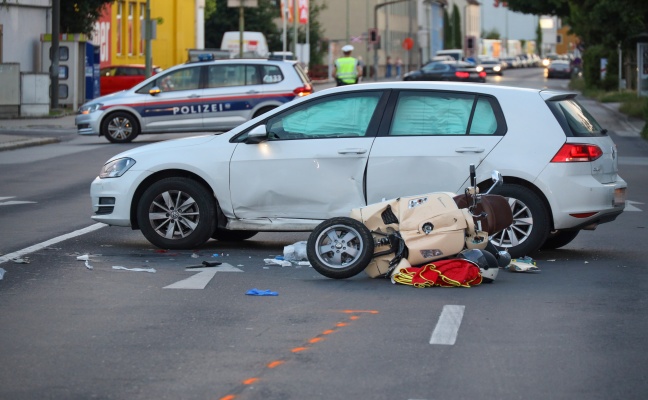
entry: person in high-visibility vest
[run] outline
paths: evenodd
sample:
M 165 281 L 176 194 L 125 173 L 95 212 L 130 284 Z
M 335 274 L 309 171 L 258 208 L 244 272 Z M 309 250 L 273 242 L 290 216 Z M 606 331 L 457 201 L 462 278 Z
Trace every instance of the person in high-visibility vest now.
M 336 60 L 333 70 L 333 75 L 337 82 L 337 86 L 359 83 L 359 77 L 362 75 L 360 63 L 357 59 L 351 56 L 351 52 L 355 49 L 350 45 L 346 45 L 342 47 L 342 49 L 344 55 Z

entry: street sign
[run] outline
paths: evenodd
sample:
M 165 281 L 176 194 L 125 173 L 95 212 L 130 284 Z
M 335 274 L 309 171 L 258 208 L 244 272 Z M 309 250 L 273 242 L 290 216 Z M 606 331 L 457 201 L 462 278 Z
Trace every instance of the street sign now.
M 412 38 L 408 37 L 404 39 L 402 43 L 402 47 L 406 50 L 408 50 L 408 51 L 412 49 L 414 45 L 414 41 Z

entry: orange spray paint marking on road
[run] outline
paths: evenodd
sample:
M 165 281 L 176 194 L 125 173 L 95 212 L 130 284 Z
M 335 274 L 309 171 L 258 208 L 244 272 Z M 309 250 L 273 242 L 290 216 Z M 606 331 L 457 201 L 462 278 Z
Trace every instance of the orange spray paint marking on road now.
M 341 322 L 341 323 L 336 324 L 336 327 L 344 327 L 348 325 L 349 324 L 345 323 Z
M 236 398 L 236 396 L 232 395 L 228 395 L 219 399 L 220 400 L 232 400 Z
M 267 367 L 271 369 L 276 367 L 284 363 L 284 361 L 278 360 L 276 361 L 274 361 L 268 364 Z
M 325 339 L 317 337 L 315 338 L 313 338 L 309 340 L 309 343 L 313 344 L 321 341 Z
M 307 347 L 296 347 L 298 348 L 294 348 L 290 351 L 293 353 L 296 353 L 301 352 L 307 350 Z
M 243 381 L 243 384 L 246 385 L 250 385 L 259 381 L 259 378 L 253 377 L 255 378 L 250 378 L 246 380 Z
M 351 314 L 358 313 L 363 313 L 378 314 L 379 312 L 375 310 L 342 310 L 343 313 Z
M 350 317 L 351 320 L 356 320 L 360 318 L 359 316 L 354 316 L 356 315 Z
M 335 332 L 335 330 L 329 329 L 331 330 L 326 330 L 322 332 L 322 335 L 327 335 L 331 334 Z

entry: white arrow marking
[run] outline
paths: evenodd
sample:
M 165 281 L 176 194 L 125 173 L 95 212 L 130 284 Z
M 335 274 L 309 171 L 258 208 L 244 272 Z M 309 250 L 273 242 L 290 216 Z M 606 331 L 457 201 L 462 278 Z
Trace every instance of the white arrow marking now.
M 3 201 L 5 200 L 15 198 L 15 196 L 12 196 L 8 197 L 0 197 L 0 206 L 10 205 L 23 204 L 33 204 L 37 202 L 29 201 L 14 201 L 16 200 L 8 201 Z
M 460 325 L 464 314 L 465 306 L 459 305 L 446 305 L 443 309 L 436 326 L 433 332 L 430 340 L 430 344 L 451 345 L 455 344 L 458 331 Z
M 190 269 L 186 269 L 186 271 L 194 272 L 195 271 L 200 273 L 167 286 L 163 289 L 204 289 L 211 280 L 213 279 L 217 272 L 243 272 L 243 271 L 229 264 L 225 263 L 217 267 L 211 267 Z
M 632 211 L 630 212 L 637 211 L 643 211 L 637 207 L 636 207 L 632 204 L 644 204 L 644 203 L 633 201 L 626 200 L 626 205 L 624 211 Z

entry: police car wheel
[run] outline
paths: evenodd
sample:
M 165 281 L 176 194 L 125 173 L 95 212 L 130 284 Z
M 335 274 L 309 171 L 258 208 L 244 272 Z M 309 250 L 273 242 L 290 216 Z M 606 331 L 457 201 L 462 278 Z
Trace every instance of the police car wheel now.
M 212 193 L 202 185 L 195 181 L 187 178 L 172 177 L 159 180 L 151 185 L 143 194 L 138 204 L 137 213 L 138 224 L 146 239 L 154 245 L 164 249 L 194 249 L 209 240 L 216 227 L 216 204 Z
M 107 138 L 111 143 L 126 143 L 130 142 L 137 137 L 140 132 L 140 128 L 137 119 L 132 114 L 125 112 L 115 112 L 110 114 L 102 121 L 101 128 L 101 134 Z

